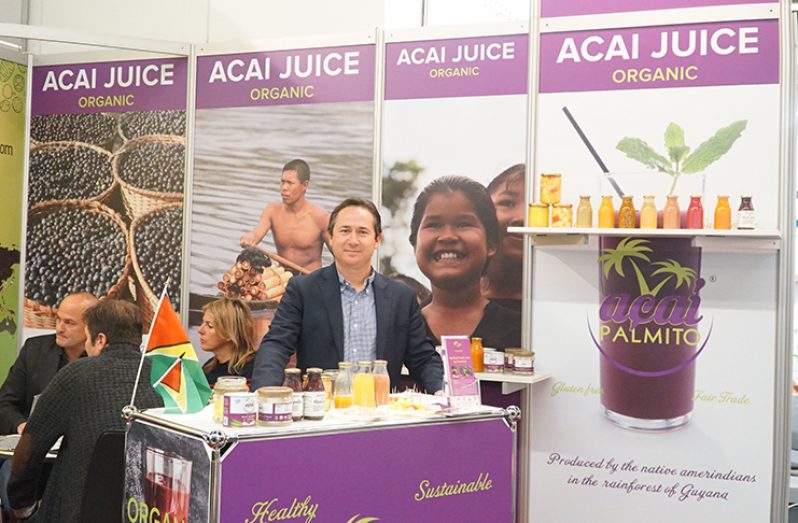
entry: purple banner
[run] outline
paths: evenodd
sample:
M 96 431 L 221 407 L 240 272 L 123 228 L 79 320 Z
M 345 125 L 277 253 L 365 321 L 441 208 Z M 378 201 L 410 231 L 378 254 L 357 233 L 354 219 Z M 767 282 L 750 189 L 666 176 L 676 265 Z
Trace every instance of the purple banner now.
M 513 434 L 501 418 L 481 421 L 457 422 L 295 438 L 241 441 L 223 457 L 221 471 L 221 496 L 220 521 L 247 523 L 273 521 L 351 522 L 356 521 L 404 521 L 408 522 L 475 521 L 506 523 L 512 522 Z
M 195 106 L 199 109 L 273 105 L 287 105 L 355 101 L 369 101 L 374 99 L 375 45 L 364 45 L 275 51 L 199 57 L 197 73 L 197 101 Z
M 779 29 L 777 20 L 752 21 L 577 32 L 550 33 L 541 35 L 541 59 L 539 92 L 542 93 L 730 85 L 773 84 L 779 82 Z
M 173 59 L 136 60 L 34 67 L 31 110 L 33 115 L 39 115 L 162 110 L 186 108 L 187 58 L 171 58 Z
M 582 15 L 641 11 L 714 6 L 724 6 L 746 4 L 778 3 L 773 0 L 610 0 L 586 2 L 582 0 L 541 0 L 541 17 L 548 17 Z
M 520 35 L 494 36 L 475 38 L 391 43 L 386 46 L 385 99 L 449 98 L 454 97 L 527 94 L 528 50 L 528 34 Z

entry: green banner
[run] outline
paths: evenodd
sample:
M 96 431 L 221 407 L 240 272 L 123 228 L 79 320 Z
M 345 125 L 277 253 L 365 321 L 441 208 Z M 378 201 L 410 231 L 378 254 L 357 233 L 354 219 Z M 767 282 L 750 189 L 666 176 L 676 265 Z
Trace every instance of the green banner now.
M 3 204 L 0 208 L 0 379 L 4 380 L 9 368 L 16 358 L 16 341 L 20 322 L 19 309 L 20 250 L 21 244 L 23 185 L 24 183 L 24 153 L 26 90 L 27 66 L 0 58 L 0 185 L 3 195 Z

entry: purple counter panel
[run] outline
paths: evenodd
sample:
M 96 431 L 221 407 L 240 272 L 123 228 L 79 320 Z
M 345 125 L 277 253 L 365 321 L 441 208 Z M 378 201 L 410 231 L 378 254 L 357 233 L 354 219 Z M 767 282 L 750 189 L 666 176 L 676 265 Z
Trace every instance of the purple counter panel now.
M 222 459 L 220 522 L 306 521 L 342 523 L 359 521 L 412 522 L 416 523 L 448 521 L 510 523 L 513 519 L 514 432 L 509 429 L 503 419 L 494 419 L 390 428 L 357 432 L 277 439 L 239 441 Z
M 31 110 L 33 115 L 40 115 L 185 109 L 187 92 L 187 58 L 172 58 L 170 59 L 132 60 L 34 67 Z
M 527 93 L 528 49 L 528 34 L 389 43 L 386 47 L 385 86 L 385 100 L 404 99 L 441 98 L 522 94 Z
M 324 103 L 374 100 L 375 87 L 375 46 L 371 44 L 360 45 L 202 56 L 198 58 L 197 75 L 197 109 Z
M 541 17 L 549 17 L 583 15 L 673 9 L 717 6 L 718 7 L 746 4 L 778 4 L 772 0 L 612 0 L 596 1 L 574 0 L 541 0 Z
M 770 84 L 779 83 L 779 23 L 776 19 L 638 28 L 549 33 L 541 35 L 539 92 L 543 93 L 709 86 Z

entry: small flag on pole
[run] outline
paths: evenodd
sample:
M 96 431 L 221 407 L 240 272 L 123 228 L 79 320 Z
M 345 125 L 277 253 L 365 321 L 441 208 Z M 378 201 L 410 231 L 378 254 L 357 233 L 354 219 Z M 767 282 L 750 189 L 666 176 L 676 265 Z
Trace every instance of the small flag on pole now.
M 151 381 L 153 387 L 163 399 L 166 413 L 192 413 L 202 410 L 210 398 L 211 390 L 193 347 L 164 289 L 154 317 L 144 355 L 149 358 L 152 364 Z

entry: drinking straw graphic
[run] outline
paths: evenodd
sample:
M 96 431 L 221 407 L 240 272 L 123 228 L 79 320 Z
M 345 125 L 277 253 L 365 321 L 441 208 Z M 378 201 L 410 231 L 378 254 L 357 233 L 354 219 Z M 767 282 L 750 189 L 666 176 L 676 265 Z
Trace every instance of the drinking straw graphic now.
M 624 197 L 624 193 L 612 176 L 610 172 L 585 134 L 567 107 L 563 105 L 562 110 L 589 151 L 598 164 L 601 169 L 607 176 L 609 182 L 620 197 Z

